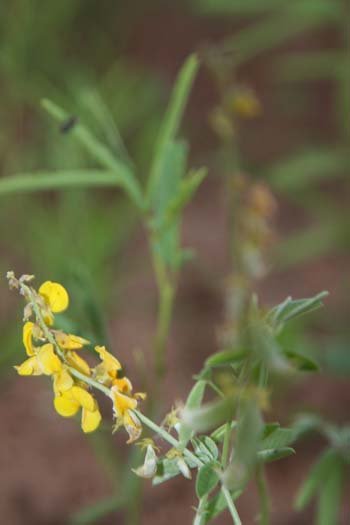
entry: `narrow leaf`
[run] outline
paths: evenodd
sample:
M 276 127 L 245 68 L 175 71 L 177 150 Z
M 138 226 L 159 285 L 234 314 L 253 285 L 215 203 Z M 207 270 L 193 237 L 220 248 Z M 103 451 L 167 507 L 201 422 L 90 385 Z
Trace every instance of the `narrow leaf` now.
M 199 64 L 196 56 L 191 54 L 185 62 L 180 71 L 177 78 L 170 100 L 167 110 L 160 129 L 155 149 L 154 157 L 147 189 L 148 201 L 150 202 L 152 194 L 156 189 L 160 175 L 160 168 L 164 151 L 168 143 L 175 140 L 184 111 Z
M 124 178 L 117 172 L 97 170 L 64 170 L 66 171 L 48 172 L 44 172 L 21 174 L 5 177 L 0 179 L 0 196 L 4 195 L 20 193 L 27 193 L 39 191 L 54 190 L 67 190 L 73 188 L 123 187 L 124 183 Z
M 205 381 L 200 380 L 195 384 L 190 393 L 185 404 L 184 410 L 190 410 L 199 408 L 202 402 L 205 390 L 206 385 Z M 180 426 L 179 433 L 179 440 L 181 444 L 181 447 L 185 448 L 188 442 L 193 434 L 193 431 L 191 427 L 182 422 Z
M 120 184 L 139 208 L 143 206 L 143 198 L 139 184 L 133 172 L 129 166 L 116 158 L 106 146 L 96 139 L 90 131 L 86 127 L 78 122 L 72 129 L 70 134 L 75 137 L 93 158 L 108 170 L 117 173 L 120 179 Z M 69 114 L 50 100 L 42 99 L 42 105 L 47 112 L 54 118 L 60 122 L 64 122 L 69 118 Z

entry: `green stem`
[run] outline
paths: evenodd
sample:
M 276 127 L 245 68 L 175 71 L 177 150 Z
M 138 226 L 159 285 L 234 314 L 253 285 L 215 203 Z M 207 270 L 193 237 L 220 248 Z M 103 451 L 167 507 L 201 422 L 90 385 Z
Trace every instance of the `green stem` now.
M 236 508 L 233 501 L 230 493 L 226 487 L 222 486 L 221 491 L 225 498 L 227 503 L 227 505 L 234 523 L 236 525 L 242 525 L 242 523 L 239 516 Z
M 191 461 L 196 464 L 199 468 L 205 464 L 200 460 L 190 451 L 186 448 L 182 450 L 180 442 L 165 430 L 161 427 L 148 418 L 142 413 L 137 410 L 132 410 L 141 421 L 145 425 L 161 437 L 170 444 L 176 449 L 181 451 L 184 456 Z
M 206 495 L 199 500 L 199 503 L 193 523 L 193 525 L 203 525 L 205 524 L 206 514 L 206 507 L 208 500 L 208 496 Z
M 230 440 L 231 436 L 231 422 L 227 422 L 225 428 L 224 438 L 223 445 L 221 463 L 222 463 L 222 467 L 224 470 L 228 463 L 229 457 Z
M 269 525 L 270 521 L 270 504 L 266 481 L 264 473 L 264 469 L 263 465 L 258 465 L 256 471 L 256 478 L 259 496 L 260 504 L 260 525 Z
M 166 343 L 169 331 L 174 299 L 174 288 L 168 281 L 161 284 L 159 291 L 159 305 L 157 325 L 154 350 L 155 354 L 155 363 L 156 373 L 158 377 L 164 376 L 165 367 Z

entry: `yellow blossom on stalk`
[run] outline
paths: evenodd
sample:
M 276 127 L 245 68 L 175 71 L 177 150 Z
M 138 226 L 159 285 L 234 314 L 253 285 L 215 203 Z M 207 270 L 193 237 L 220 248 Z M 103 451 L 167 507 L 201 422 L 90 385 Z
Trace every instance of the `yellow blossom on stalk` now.
M 103 346 L 96 346 L 95 350 L 101 361 L 91 372 L 90 365 L 76 351 L 91 343 L 82 337 L 52 328 L 54 318 L 53 314 L 64 311 L 68 306 L 69 300 L 68 294 L 64 287 L 58 283 L 50 281 L 44 282 L 37 292 L 30 284 L 34 276 L 23 275 L 18 280 L 12 271 L 7 273 L 10 287 L 19 290 L 26 300 L 22 338 L 28 358 L 21 364 L 15 367 L 19 375 L 25 376 L 38 375 L 46 375 L 52 378 L 54 397 L 54 406 L 57 412 L 64 417 L 72 417 L 81 409 L 81 427 L 84 432 L 91 432 L 97 429 L 102 419 L 97 402 L 88 390 L 92 386 L 102 391 L 112 399 L 114 414 L 116 418 L 116 428 L 124 425 L 129 435 L 129 442 L 135 441 L 140 435 L 142 430 L 140 421 L 134 412 L 138 405 L 138 400 L 145 398 L 144 394 L 132 394 L 132 385 L 128 377 L 117 377 L 122 367 L 119 361 Z
M 138 399 L 144 399 L 146 395 L 140 393 L 130 396 L 120 392 L 117 385 L 114 385 L 111 389 L 111 398 L 113 402 L 113 408 L 116 421 L 115 429 L 117 429 L 121 426 L 124 426 L 129 436 L 127 443 L 130 443 L 137 440 L 140 436 L 142 432 L 142 427 L 140 422 L 134 411 L 138 405 Z
M 25 347 L 28 356 L 33 356 L 35 353 L 32 339 L 33 333 L 34 323 L 29 321 L 28 321 L 24 324 L 23 329 L 23 343 Z
M 58 344 L 62 349 L 67 350 L 77 350 L 83 348 L 84 345 L 90 344 L 90 341 L 78 336 L 71 334 L 66 334 L 61 331 L 55 331 L 55 338 Z
M 61 395 L 57 395 L 54 400 L 54 407 L 59 414 L 64 417 L 73 417 L 79 410 L 81 407 L 82 411 L 81 425 L 82 429 L 85 433 L 92 432 L 97 429 L 101 421 L 101 416 L 97 402 L 90 393 L 80 386 L 73 386 L 73 387 L 61 393 Z
M 23 376 L 34 375 L 52 375 L 58 372 L 62 369 L 62 364 L 60 360 L 54 351 L 53 344 L 48 343 L 40 347 L 36 353 L 30 357 L 20 365 L 15 367 L 19 375 L 25 375 Z
M 38 291 L 41 296 L 42 296 L 52 312 L 54 313 L 58 313 L 62 312 L 68 308 L 69 302 L 69 297 L 67 292 L 64 287 L 60 284 L 55 282 L 49 281 L 45 281 L 40 287 Z
M 230 104 L 233 112 L 243 118 L 254 118 L 258 116 L 262 113 L 262 107 L 260 102 L 252 89 L 242 87 L 235 90 L 231 99 Z
M 94 378 L 99 382 L 106 385 L 106 386 L 110 386 L 115 379 L 116 381 L 118 371 L 122 369 L 120 362 L 111 353 L 106 350 L 105 346 L 95 346 L 95 351 L 100 355 L 101 362 L 94 370 Z

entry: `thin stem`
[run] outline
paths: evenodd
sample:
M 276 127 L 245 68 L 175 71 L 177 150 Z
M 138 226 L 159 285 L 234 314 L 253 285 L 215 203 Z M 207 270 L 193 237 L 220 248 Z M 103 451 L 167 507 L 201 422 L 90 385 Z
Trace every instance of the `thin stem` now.
M 203 525 L 205 524 L 206 512 L 206 507 L 208 500 L 208 496 L 206 495 L 199 500 L 199 504 L 197 509 L 196 510 L 196 514 L 193 523 L 193 525 Z
M 174 299 L 174 288 L 168 281 L 161 284 L 159 291 L 159 305 L 157 325 L 154 350 L 155 354 L 155 364 L 157 376 L 161 378 L 164 374 L 165 368 L 165 363 L 166 343 L 169 331 Z
M 223 444 L 221 461 L 223 470 L 227 466 L 229 458 L 229 452 L 231 433 L 231 422 L 227 422 L 225 428 L 224 439 Z
M 225 498 L 232 518 L 235 525 L 242 525 L 242 523 L 238 514 L 237 510 L 233 501 L 230 493 L 226 487 L 222 486 L 221 488 L 221 492 L 222 492 Z
M 256 478 L 259 496 L 260 506 L 260 525 L 269 525 L 270 521 L 270 504 L 268 492 L 267 485 L 264 473 L 264 469 L 263 465 L 258 465 L 256 471 Z
M 179 441 L 170 434 L 163 428 L 159 426 L 147 417 L 142 413 L 137 410 L 133 410 L 137 417 L 149 428 L 160 436 L 175 448 L 181 451 L 181 445 Z M 183 455 L 185 456 L 199 467 L 203 466 L 205 464 L 195 456 L 192 452 L 185 448 L 182 451 Z

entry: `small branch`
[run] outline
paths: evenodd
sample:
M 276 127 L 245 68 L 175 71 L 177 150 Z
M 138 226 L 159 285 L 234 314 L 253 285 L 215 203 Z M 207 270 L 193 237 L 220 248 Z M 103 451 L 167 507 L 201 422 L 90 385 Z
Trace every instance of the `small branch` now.
M 239 516 L 231 496 L 230 493 L 226 487 L 222 486 L 221 488 L 221 492 L 222 492 L 226 500 L 234 525 L 242 525 L 242 523 Z
M 264 469 L 263 465 L 258 465 L 256 471 L 256 480 L 258 489 L 260 504 L 260 525 L 269 525 L 270 521 L 270 504 L 266 481 L 264 473 Z
M 223 444 L 221 461 L 223 470 L 227 466 L 229 458 L 229 453 L 231 434 L 232 431 L 231 426 L 231 422 L 227 422 L 225 426 L 225 431 Z
M 193 462 L 199 468 L 205 464 L 195 456 L 192 452 L 185 448 L 185 449 L 181 450 L 181 445 L 180 442 L 165 430 L 152 421 L 143 414 L 137 410 L 133 410 L 136 416 L 149 428 L 160 436 L 175 448 L 181 451 L 183 455 Z
M 206 507 L 208 500 L 208 496 L 206 495 L 199 500 L 199 503 L 193 523 L 193 525 L 203 525 L 205 524 L 206 512 Z

